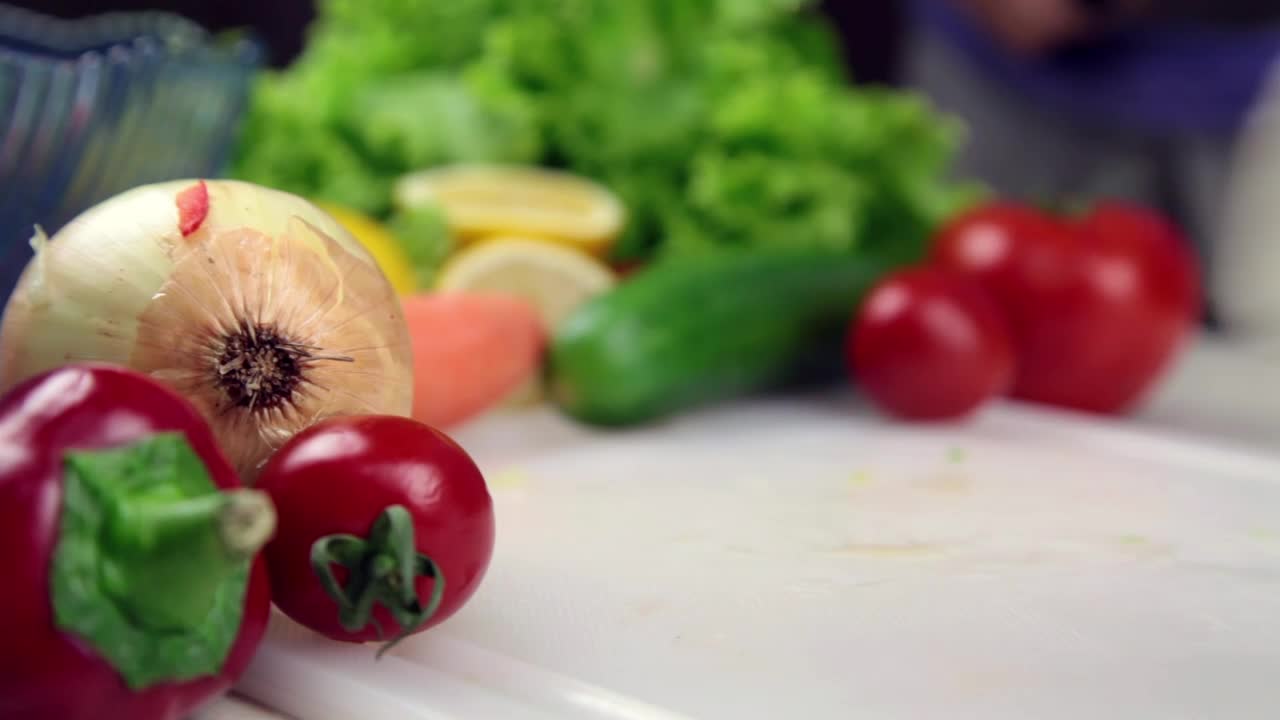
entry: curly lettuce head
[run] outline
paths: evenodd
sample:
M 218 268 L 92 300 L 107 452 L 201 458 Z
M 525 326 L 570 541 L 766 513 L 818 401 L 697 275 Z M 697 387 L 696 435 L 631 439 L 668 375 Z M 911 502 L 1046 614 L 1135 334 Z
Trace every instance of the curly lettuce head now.
M 845 76 L 836 35 L 805 0 L 322 0 L 307 50 L 295 66 L 264 81 L 256 94 L 235 171 L 243 177 L 382 214 L 390 212 L 389 188 L 396 175 L 434 165 L 466 161 L 526 162 L 564 168 L 606 183 L 626 201 L 632 222 L 614 252 L 622 260 L 784 244 L 823 246 L 909 258 L 920 255 L 926 236 L 939 219 L 975 197 L 974 190 L 947 178 L 960 129 L 910 94 L 851 85 Z M 426 264 L 437 252 L 418 253 Z

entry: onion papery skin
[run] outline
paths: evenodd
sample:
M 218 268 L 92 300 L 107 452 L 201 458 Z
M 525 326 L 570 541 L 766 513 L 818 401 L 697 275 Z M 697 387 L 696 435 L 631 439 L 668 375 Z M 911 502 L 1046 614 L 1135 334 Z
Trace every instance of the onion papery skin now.
M 295 434 L 325 417 L 355 414 L 409 415 L 413 403 L 412 351 L 402 308 L 390 283 L 362 245 L 326 213 L 299 196 L 239 181 L 182 180 L 137 187 L 87 210 L 47 240 L 37 231 L 36 254 L 24 271 L 0 321 L 0 393 L 35 375 L 72 362 L 97 361 L 123 365 L 165 382 L 187 397 L 205 416 L 228 457 L 244 479 L 250 483 L 272 452 Z M 208 194 L 208 212 L 196 227 L 179 213 L 178 196 L 203 182 Z

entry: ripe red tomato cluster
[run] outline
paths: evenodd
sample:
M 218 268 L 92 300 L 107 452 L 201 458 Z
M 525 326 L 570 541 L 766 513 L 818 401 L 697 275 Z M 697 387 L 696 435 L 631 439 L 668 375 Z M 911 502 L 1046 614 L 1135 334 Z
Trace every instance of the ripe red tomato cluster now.
M 936 233 L 927 264 L 890 275 L 874 288 L 860 308 L 849 337 L 846 359 L 858 385 L 885 412 L 911 419 L 945 419 L 967 415 L 993 397 L 1008 394 L 1020 399 L 1095 413 L 1123 413 L 1135 407 L 1154 386 L 1196 324 L 1202 309 L 1198 266 L 1187 242 L 1172 223 L 1152 210 L 1131 204 L 1107 201 L 1078 216 L 1057 215 L 1011 202 L 983 204 L 956 217 Z

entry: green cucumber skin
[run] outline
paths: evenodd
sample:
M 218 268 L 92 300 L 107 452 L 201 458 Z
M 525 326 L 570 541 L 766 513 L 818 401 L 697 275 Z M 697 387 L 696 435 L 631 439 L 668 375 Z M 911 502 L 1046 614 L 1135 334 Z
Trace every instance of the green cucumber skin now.
M 816 347 L 831 347 L 845 335 L 861 298 L 888 268 L 874 259 L 819 251 L 766 251 L 726 255 L 651 267 L 580 308 L 555 334 L 548 355 L 552 397 L 566 414 L 591 425 L 624 426 L 650 422 L 681 411 L 770 388 L 786 380 Z

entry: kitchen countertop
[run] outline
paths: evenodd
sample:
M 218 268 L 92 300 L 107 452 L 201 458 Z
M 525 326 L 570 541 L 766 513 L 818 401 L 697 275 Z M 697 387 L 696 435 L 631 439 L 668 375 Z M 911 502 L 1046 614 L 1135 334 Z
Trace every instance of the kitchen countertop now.
M 1192 435 L 1226 445 L 1244 447 L 1261 452 L 1280 451 L 1280 397 L 1268 391 L 1280 384 L 1280 350 L 1231 344 L 1212 338 L 1204 338 L 1186 353 L 1137 417 L 1121 421 L 1111 420 L 1105 422 L 1137 423 L 1147 429 L 1162 429 L 1181 435 Z M 274 720 L 282 717 L 241 698 L 231 697 L 218 702 L 200 715 L 199 720 Z M 467 428 L 459 434 L 484 433 L 482 420 L 478 427 Z M 542 436 L 535 432 L 525 442 L 538 442 Z

